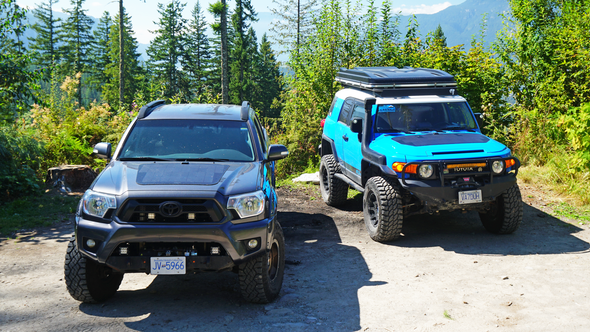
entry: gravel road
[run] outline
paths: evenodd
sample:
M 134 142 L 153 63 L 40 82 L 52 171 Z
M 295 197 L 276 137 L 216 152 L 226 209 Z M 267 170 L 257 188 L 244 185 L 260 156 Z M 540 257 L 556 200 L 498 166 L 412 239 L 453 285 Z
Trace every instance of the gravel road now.
M 549 195 L 539 189 L 520 184 L 524 200 L 524 217 L 522 227 L 515 234 L 498 236 L 486 233 L 476 213 L 442 213 L 437 216 L 419 216 L 405 220 L 402 239 L 386 244 L 374 242 L 368 236 L 363 223 L 361 196 L 357 196 L 341 209 L 329 208 L 322 202 L 317 187 L 297 190 L 279 189 L 279 218 L 285 232 L 287 263 L 281 296 L 273 303 L 265 305 L 250 304 L 241 299 L 235 274 L 230 272 L 175 276 L 126 275 L 118 292 L 110 301 L 96 305 L 81 304 L 68 296 L 63 279 L 64 254 L 73 229 L 72 221 L 22 234 L 15 239 L 0 239 L 0 331 L 117 331 L 126 330 L 149 331 L 265 331 L 269 330 L 314 331 L 590 331 L 590 228 L 573 220 L 560 220 L 550 215 Z

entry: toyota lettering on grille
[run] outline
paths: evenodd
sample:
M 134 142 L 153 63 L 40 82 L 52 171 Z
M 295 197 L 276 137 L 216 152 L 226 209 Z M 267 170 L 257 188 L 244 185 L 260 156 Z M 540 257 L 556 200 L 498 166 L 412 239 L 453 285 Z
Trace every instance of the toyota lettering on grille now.
M 159 209 L 161 214 L 165 217 L 175 217 L 179 216 L 182 212 L 182 208 L 181 203 L 168 201 L 169 202 L 164 202 L 160 205 Z

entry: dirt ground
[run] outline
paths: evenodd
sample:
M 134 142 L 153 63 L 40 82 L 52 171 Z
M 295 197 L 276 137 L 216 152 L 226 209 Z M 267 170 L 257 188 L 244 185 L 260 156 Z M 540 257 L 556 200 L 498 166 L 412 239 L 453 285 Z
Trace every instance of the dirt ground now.
M 115 331 L 126 330 L 149 331 L 265 331 L 269 330 L 314 331 L 590 331 L 590 228 L 573 220 L 561 220 L 549 215 L 551 194 L 523 184 L 524 218 L 520 229 L 515 234 L 498 236 L 486 233 L 476 213 L 442 213 L 438 216 L 417 216 L 405 221 L 401 240 L 385 244 L 374 242 L 368 236 L 363 222 L 361 196 L 357 195 L 344 209 L 329 208 L 322 202 L 317 187 L 303 190 L 279 189 L 279 218 L 285 232 L 287 263 L 283 287 L 279 298 L 273 303 L 265 305 L 250 304 L 240 298 L 236 275 L 230 272 L 175 276 L 126 275 L 117 294 L 106 303 L 95 305 L 81 304 L 69 297 L 63 279 L 64 254 L 73 229 L 72 221 L 21 235 L 16 239 L 0 239 L 0 331 Z

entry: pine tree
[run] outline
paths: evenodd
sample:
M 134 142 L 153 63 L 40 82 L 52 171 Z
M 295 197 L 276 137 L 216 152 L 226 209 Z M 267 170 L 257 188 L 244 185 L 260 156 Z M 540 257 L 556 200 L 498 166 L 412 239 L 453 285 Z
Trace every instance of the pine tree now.
M 191 13 L 191 19 L 188 24 L 187 35 L 187 51 L 181 59 L 181 63 L 183 68 L 187 73 L 189 83 L 192 88 L 192 92 L 197 95 L 202 94 L 205 87 L 210 84 L 209 79 L 209 71 L 211 64 L 212 56 L 208 38 L 206 33 L 207 23 L 198 0 Z
M 271 1 L 278 7 L 269 8 L 273 14 L 280 18 L 273 21 L 270 30 L 272 33 L 271 37 L 282 49 L 279 54 L 290 52 L 292 50 L 298 50 L 300 45 L 309 35 L 313 28 L 312 19 L 312 14 L 316 9 L 317 0 L 275 0 Z
M 257 51 L 257 46 L 254 32 L 249 32 L 251 22 L 257 21 L 256 14 L 250 0 L 236 0 L 236 6 L 232 18 L 232 26 L 234 34 L 232 41 L 230 72 L 230 103 L 240 104 L 246 99 L 245 92 L 252 84 L 252 63 Z M 254 33 L 254 38 L 251 37 Z
M 94 21 L 86 15 L 87 10 L 81 9 L 85 0 L 71 0 L 71 4 L 73 8 L 64 10 L 64 12 L 70 15 L 62 25 L 58 32 L 60 40 L 63 44 L 59 48 L 61 55 L 64 74 L 69 75 L 73 75 L 85 72 L 90 61 L 89 50 L 92 44 L 92 36 L 91 32 Z M 78 106 L 82 107 L 82 79 L 79 79 L 78 88 L 76 95 L 78 99 Z
M 120 65 L 119 24 L 119 14 L 117 14 L 111 25 L 108 44 L 108 54 L 109 62 L 105 67 L 105 73 L 106 78 L 103 90 L 103 98 L 112 106 L 122 106 L 131 104 L 133 102 L 139 83 L 138 81 L 144 73 L 139 61 L 140 54 L 137 51 L 138 43 L 134 35 L 130 16 L 124 10 L 123 15 L 123 49 L 125 64 L 123 74 L 124 86 L 123 105 L 120 105 Z
M 159 81 L 164 84 L 164 97 L 170 98 L 179 94 L 187 95 L 187 86 L 183 84 L 183 73 L 179 68 L 180 60 L 185 52 L 186 38 L 184 33 L 187 20 L 182 17 L 182 12 L 186 4 L 182 4 L 177 0 L 172 0 L 165 8 L 163 4 L 158 4 L 158 11 L 161 16 L 157 24 L 158 28 L 152 32 L 157 35 L 152 41 L 147 49 L 147 53 L 150 58 L 150 66 Z
M 434 32 L 433 36 L 434 40 L 438 41 L 443 47 L 446 47 L 447 45 L 446 41 L 447 39 L 440 25 L 440 23 L 437 28 Z
M 261 41 L 257 67 L 257 75 L 258 79 L 257 84 L 260 88 L 258 97 L 253 105 L 256 109 L 260 110 L 263 117 L 271 117 L 275 118 L 280 117 L 280 109 L 273 108 L 273 101 L 278 98 L 282 91 L 282 75 L 279 69 L 279 66 L 266 34 L 264 34 Z
M 227 7 L 226 0 L 221 0 L 210 5 L 209 11 L 219 20 L 211 25 L 215 33 L 216 31 L 220 36 L 219 42 L 220 48 L 220 76 L 222 101 L 223 105 L 229 103 L 229 57 L 228 46 L 229 48 L 228 32 L 229 28 L 227 24 Z
M 50 77 L 53 70 L 54 65 L 59 62 L 59 58 L 57 50 L 58 39 L 57 36 L 57 31 L 60 26 L 61 19 L 53 17 L 53 5 L 59 1 L 57 0 L 48 0 L 47 2 L 40 5 L 32 11 L 34 16 L 39 21 L 30 27 L 38 34 L 34 38 L 29 37 L 29 50 L 33 52 L 33 63 L 37 66 L 45 69 L 46 77 Z
M 89 69 L 90 76 L 89 83 L 96 89 L 102 90 L 103 86 L 107 83 L 110 78 L 105 72 L 107 67 L 112 63 L 109 53 L 111 40 L 110 36 L 113 24 L 113 21 L 109 14 L 106 10 L 100 19 L 96 29 L 93 32 L 93 45 L 90 51 L 92 63 Z

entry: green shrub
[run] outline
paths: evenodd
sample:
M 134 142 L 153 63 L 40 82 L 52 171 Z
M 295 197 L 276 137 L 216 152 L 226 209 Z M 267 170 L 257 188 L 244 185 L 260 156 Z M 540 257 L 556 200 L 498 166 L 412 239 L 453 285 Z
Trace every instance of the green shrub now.
M 18 197 L 29 193 L 38 191 L 40 188 L 39 181 L 36 175 L 40 165 L 39 161 L 44 151 L 40 143 L 26 132 L 21 132 L 17 131 L 17 126 L 11 127 L 0 127 L 0 200 L 6 200 Z

